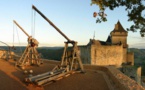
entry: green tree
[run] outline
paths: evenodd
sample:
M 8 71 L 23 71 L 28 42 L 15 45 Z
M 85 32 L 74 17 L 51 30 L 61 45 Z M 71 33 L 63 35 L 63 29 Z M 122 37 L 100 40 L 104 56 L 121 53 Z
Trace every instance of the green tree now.
M 98 12 L 100 13 L 95 13 L 94 11 L 94 18 L 97 14 L 98 15 L 101 17 L 97 18 L 96 23 L 101 23 L 103 20 L 103 22 L 107 21 L 106 15 L 104 11 L 105 11 L 105 9 L 109 8 L 110 10 L 114 10 L 116 8 L 121 6 L 125 6 L 125 9 L 128 13 L 128 21 L 133 21 L 133 25 L 129 26 L 131 27 L 126 30 L 135 32 L 136 30 L 140 30 L 140 33 L 143 38 L 145 34 L 145 13 L 143 13 L 145 9 L 145 0 L 91 0 L 91 5 L 95 4 L 95 5 L 99 6 L 100 11 Z

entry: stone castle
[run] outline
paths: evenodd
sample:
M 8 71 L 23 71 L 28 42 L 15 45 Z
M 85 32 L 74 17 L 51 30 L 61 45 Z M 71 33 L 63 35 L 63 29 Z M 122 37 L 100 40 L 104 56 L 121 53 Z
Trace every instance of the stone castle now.
M 115 26 L 114 30 L 112 31 L 111 32 L 106 41 L 102 41 L 93 39 L 90 39 L 90 42 L 85 46 L 80 46 L 81 56 L 82 61 L 84 64 L 99 65 L 111 65 L 120 66 L 124 64 L 130 65 L 134 65 L 134 53 L 132 52 L 128 52 L 128 47 L 127 40 L 128 32 L 125 30 L 124 29 L 119 21 L 118 21 L 116 25 Z
M 118 21 L 116 25 L 115 23 L 115 28 L 111 31 L 109 36 L 108 37 L 106 41 L 102 41 L 93 39 L 90 39 L 90 41 L 87 45 L 83 46 L 79 46 L 80 51 L 81 53 L 81 57 L 83 64 L 88 64 L 100 66 L 105 66 L 112 65 L 118 67 L 119 70 L 126 75 L 137 82 L 137 83 L 141 84 L 141 67 L 134 67 L 134 54 L 133 52 L 129 52 L 128 49 L 127 39 L 128 33 L 122 26 L 120 22 Z

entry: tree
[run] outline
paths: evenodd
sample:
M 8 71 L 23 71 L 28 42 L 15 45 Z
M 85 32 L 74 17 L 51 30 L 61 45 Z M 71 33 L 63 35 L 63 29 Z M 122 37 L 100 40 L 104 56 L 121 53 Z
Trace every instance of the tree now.
M 95 4 L 95 5 L 99 6 L 100 11 L 99 12 L 99 13 L 94 12 L 94 17 L 97 16 L 97 13 L 100 17 L 101 18 L 97 18 L 96 23 L 101 23 L 103 20 L 103 22 L 107 21 L 106 15 L 105 13 L 105 9 L 108 8 L 111 10 L 114 10 L 116 7 L 125 6 L 125 9 L 128 13 L 128 21 L 133 21 L 134 24 L 130 26 L 131 27 L 126 30 L 131 31 L 133 31 L 134 32 L 138 30 L 140 30 L 140 33 L 143 38 L 145 35 L 145 14 L 143 14 L 143 12 L 145 9 L 145 0 L 91 0 L 91 5 Z

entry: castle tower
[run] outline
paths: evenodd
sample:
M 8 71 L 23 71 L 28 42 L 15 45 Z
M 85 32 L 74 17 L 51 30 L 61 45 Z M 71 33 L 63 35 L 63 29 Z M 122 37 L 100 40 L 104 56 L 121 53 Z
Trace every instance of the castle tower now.
M 111 33 L 111 40 L 112 44 L 118 44 L 122 43 L 124 48 L 127 48 L 128 47 L 127 40 L 128 32 L 125 30 L 124 29 L 119 21 L 118 21 L 116 25 L 115 23 L 115 28 L 114 29 Z
M 115 23 L 115 28 L 114 29 L 111 33 L 111 43 L 114 44 L 123 44 L 123 61 L 121 62 L 126 63 L 127 61 L 127 50 L 128 46 L 127 41 L 128 32 L 125 30 L 124 29 L 119 21 L 118 21 L 116 25 Z

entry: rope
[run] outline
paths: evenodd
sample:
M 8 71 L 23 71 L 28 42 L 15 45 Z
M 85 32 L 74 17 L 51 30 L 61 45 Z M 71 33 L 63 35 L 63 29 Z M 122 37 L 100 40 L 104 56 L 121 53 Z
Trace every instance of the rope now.
M 33 33 L 33 10 L 32 8 L 31 17 L 31 36 Z
M 34 38 L 35 36 L 35 21 L 36 13 L 32 8 L 32 13 L 31 18 L 32 16 L 31 25 L 32 23 L 31 28 L 31 33 Z
M 17 35 L 19 44 L 19 46 L 21 45 L 19 35 L 17 28 L 16 26 Z M 22 53 L 22 48 L 20 47 L 20 53 Z
M 15 37 L 14 30 L 14 22 L 13 25 L 13 44 L 12 42 L 14 48 L 14 35 Z
M 36 17 L 35 19 L 36 15 L 36 12 L 34 10 L 34 32 L 33 33 L 35 38 L 35 21 Z

